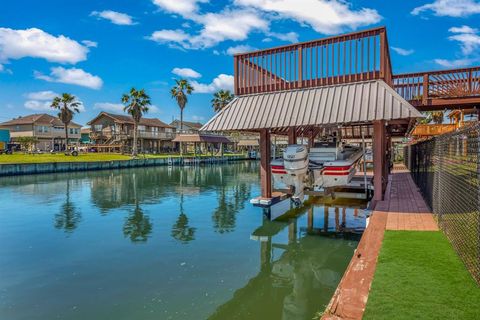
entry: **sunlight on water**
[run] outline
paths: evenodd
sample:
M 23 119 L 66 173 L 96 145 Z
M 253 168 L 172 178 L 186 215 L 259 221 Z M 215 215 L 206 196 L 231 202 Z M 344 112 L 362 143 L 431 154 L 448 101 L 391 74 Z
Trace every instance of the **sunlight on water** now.
M 360 206 L 330 205 L 325 207 L 318 202 L 272 221 L 261 210 L 250 205 L 249 200 L 260 193 L 258 164 L 254 162 L 242 162 L 229 165 L 176 168 L 161 167 L 79 173 L 10 177 L 0 178 L 0 257 L 0 319 L 272 319 L 310 319 L 328 303 L 357 245 L 365 220 Z

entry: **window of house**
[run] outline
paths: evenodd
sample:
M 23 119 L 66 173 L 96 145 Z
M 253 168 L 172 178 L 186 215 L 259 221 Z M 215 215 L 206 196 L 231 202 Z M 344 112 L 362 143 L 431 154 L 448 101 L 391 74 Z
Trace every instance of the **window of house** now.
M 93 126 L 94 131 L 100 131 L 102 130 L 102 126 L 101 124 L 97 124 Z
M 146 129 L 147 128 L 143 125 L 139 125 L 138 128 L 139 131 L 145 131 Z

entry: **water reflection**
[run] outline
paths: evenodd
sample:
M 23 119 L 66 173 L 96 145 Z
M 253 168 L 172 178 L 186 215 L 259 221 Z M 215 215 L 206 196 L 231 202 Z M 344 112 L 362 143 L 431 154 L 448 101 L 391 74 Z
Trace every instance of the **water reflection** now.
M 65 232 L 70 233 L 74 231 L 77 227 L 81 220 L 81 213 L 78 209 L 75 204 L 71 199 L 70 186 L 71 182 L 70 180 L 66 180 L 65 196 L 65 200 L 61 206 L 59 212 L 55 214 L 54 219 L 54 224 L 55 228 L 59 229 L 63 229 Z
M 259 273 L 249 280 L 245 286 L 235 291 L 231 299 L 216 309 L 208 319 L 312 319 L 316 313 L 324 309 L 325 305 L 318 301 L 328 302 L 340 280 L 359 239 L 361 230 L 365 228 L 365 221 L 359 214 L 361 205 L 355 208 L 334 204 L 328 206 L 310 204 L 303 208 L 288 210 L 274 222 L 265 214 L 262 225 L 252 232 L 251 239 L 259 242 Z M 319 211 L 323 211 L 323 223 L 315 218 Z M 332 218 L 336 221 L 333 231 L 328 223 Z M 282 233 L 287 233 L 286 242 L 282 237 Z M 349 241 L 338 241 L 338 236 Z M 323 240 L 319 241 L 318 235 L 323 236 Z
M 196 228 L 190 227 L 188 217 L 184 211 L 184 195 L 182 194 L 180 198 L 180 213 L 175 223 L 172 228 L 171 235 L 173 238 L 185 244 L 195 239 L 195 232 Z

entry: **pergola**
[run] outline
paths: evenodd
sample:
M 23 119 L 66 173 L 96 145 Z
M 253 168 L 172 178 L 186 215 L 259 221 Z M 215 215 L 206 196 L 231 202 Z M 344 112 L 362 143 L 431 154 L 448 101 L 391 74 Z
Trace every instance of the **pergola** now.
M 197 144 L 203 145 L 205 147 L 209 145 L 213 145 L 218 144 L 220 145 L 220 151 L 223 156 L 223 148 L 224 144 L 231 144 L 232 142 L 230 139 L 224 136 L 204 133 L 196 133 L 194 134 L 180 134 L 175 137 L 171 142 L 177 142 L 182 144 L 185 143 L 189 143 L 194 145 L 194 152 L 196 155 L 197 148 Z

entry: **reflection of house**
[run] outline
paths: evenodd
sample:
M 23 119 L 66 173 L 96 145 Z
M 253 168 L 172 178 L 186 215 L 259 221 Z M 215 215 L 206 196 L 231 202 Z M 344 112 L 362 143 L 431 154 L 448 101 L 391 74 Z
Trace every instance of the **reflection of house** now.
M 114 114 L 102 112 L 88 123 L 91 127 L 91 131 L 90 136 L 92 143 L 105 148 L 105 150 L 123 150 L 130 149 L 133 144 L 134 122 L 131 116 Z M 171 140 L 174 138 L 175 128 L 163 122 L 156 118 L 142 118 L 138 127 L 138 145 L 140 152 L 147 152 L 158 153 L 172 148 L 172 144 Z
M 180 120 L 175 120 L 171 122 L 170 125 L 171 126 L 175 127 L 176 131 L 179 132 L 181 131 L 185 133 L 195 133 L 199 131 L 199 130 L 202 126 L 202 124 L 198 122 L 195 122 L 183 121 L 183 131 L 181 128 Z
M 63 149 L 63 145 L 65 144 L 65 126 L 58 118 L 47 114 L 31 114 L 33 115 L 22 116 L 0 124 L 0 128 L 7 129 L 9 130 L 12 141 L 16 141 L 17 138 L 22 137 L 35 137 L 37 141 L 35 148 L 46 151 L 54 149 L 59 150 Z M 69 144 L 78 142 L 80 135 L 80 125 L 73 122 L 71 122 L 68 127 Z
M 418 124 L 412 132 L 412 136 L 417 139 L 421 139 L 428 138 L 439 135 L 454 131 L 474 121 L 465 121 L 465 115 L 469 115 L 472 117 L 477 114 L 477 109 L 469 109 L 461 110 L 457 109 L 452 111 L 448 114 L 449 122 L 451 123 L 445 124 Z

